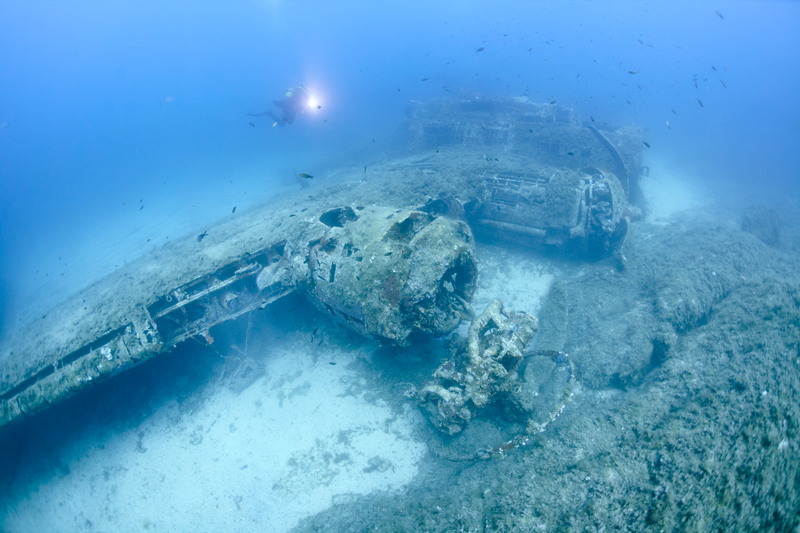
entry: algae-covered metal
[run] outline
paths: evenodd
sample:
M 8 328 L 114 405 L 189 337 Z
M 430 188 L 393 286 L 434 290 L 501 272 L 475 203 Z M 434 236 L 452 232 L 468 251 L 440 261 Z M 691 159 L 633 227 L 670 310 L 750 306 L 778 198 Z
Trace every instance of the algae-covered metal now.
M 35 413 L 76 393 L 88 386 L 153 357 L 188 338 L 205 333 L 213 326 L 241 315 L 275 300 L 295 289 L 289 284 L 276 283 L 259 291 L 256 282 L 256 274 L 282 258 L 286 248 L 284 242 L 274 246 L 249 254 L 212 272 L 168 291 L 152 303 L 140 302 L 129 316 L 130 321 L 103 334 L 15 384 L 0 393 L 0 426 Z
M 467 95 L 456 98 L 443 98 L 417 104 L 408 111 L 407 128 L 412 135 L 411 144 L 415 147 L 428 150 L 454 146 L 477 149 L 486 161 L 502 163 L 511 157 L 524 157 L 550 167 L 578 170 L 588 167 L 600 168 L 616 175 L 630 201 L 636 203 L 641 199 L 637 181 L 642 167 L 641 155 L 643 134 L 641 128 L 632 126 L 613 128 L 605 125 L 582 122 L 577 112 L 562 105 L 533 103 L 526 97 L 485 97 L 477 95 Z
M 293 291 L 305 295 L 318 309 L 363 335 L 400 345 L 411 345 L 418 333 L 445 334 L 471 313 L 469 307 L 477 275 L 473 234 L 486 240 L 563 250 L 599 258 L 614 254 L 624 264 L 622 249 L 630 217 L 636 216 L 637 180 L 641 167 L 641 130 L 630 127 L 614 129 L 583 124 L 575 112 L 558 105 L 534 104 L 523 98 L 484 98 L 469 96 L 414 105 L 406 125 L 411 154 L 372 165 L 367 176 L 363 167 L 315 173 L 314 185 L 209 229 L 201 235 L 167 243 L 90 286 L 21 329 L 12 340 L 0 345 L 0 426 L 36 412 L 96 382 L 158 354 L 191 337 L 211 342 L 210 328 L 264 306 Z
M 477 233 L 528 246 L 545 246 L 594 255 L 618 252 L 627 232 L 627 219 L 629 209 L 625 194 L 617 178 L 612 174 L 588 167 L 580 171 L 542 166 L 531 166 L 520 172 L 488 172 L 483 179 L 483 194 L 469 213 L 473 228 Z
M 330 227 L 321 238 L 310 245 L 308 258 L 309 278 L 304 290 L 316 307 L 364 335 L 391 340 L 401 345 L 408 345 L 414 332 L 423 332 L 439 335 L 449 332 L 470 312 L 469 304 L 475 289 L 477 270 L 472 233 L 465 222 L 420 211 L 379 208 L 361 211 L 358 215 L 350 207 L 328 211 L 320 219 Z
M 524 312 L 513 312 L 496 299 L 471 324 L 466 339 L 454 337 L 451 345 L 452 357 L 443 362 L 419 391 L 412 389 L 407 393 L 407 397 L 415 397 L 435 427 L 445 434 L 454 435 L 459 433 L 490 404 L 499 404 L 508 417 L 524 423 L 525 431 L 499 444 L 479 449 L 469 455 L 447 454 L 450 459 L 486 459 L 500 455 L 530 443 L 531 437 L 541 432 L 561 414 L 571 400 L 576 383 L 574 366 L 568 355 L 558 351 L 526 350 L 538 330 L 538 319 Z
M 594 256 L 613 254 L 624 264 L 620 251 L 626 235 L 629 220 L 640 216 L 640 210 L 633 205 L 641 200 L 637 177 L 641 172 L 641 130 L 633 127 L 599 129 L 591 124 L 584 125 L 574 111 L 558 105 L 531 103 L 526 97 L 504 98 L 486 98 L 478 96 L 465 96 L 454 99 L 440 99 L 418 104 L 409 111 L 407 127 L 413 135 L 412 146 L 429 149 L 467 149 L 478 156 L 471 171 L 476 189 L 474 197 L 465 201 L 468 219 L 475 234 L 527 246 L 554 248 Z
M 103 334 L 44 368 L 31 373 L 0 393 L 0 426 L 37 412 L 94 383 L 152 357 L 191 337 L 198 336 L 212 342 L 208 329 L 266 305 L 297 290 L 324 312 L 362 334 L 405 345 L 415 333 L 443 334 L 453 329 L 464 315 L 470 313 L 469 302 L 475 289 L 477 266 L 474 256 L 474 241 L 469 227 L 462 221 L 419 211 L 380 207 L 360 208 L 360 216 L 349 206 L 326 210 L 311 224 L 323 228 L 319 236 L 302 246 L 282 241 L 250 253 L 179 286 L 170 289 L 151 302 L 140 302 L 126 323 Z M 294 224 L 309 224 L 301 219 Z
M 419 401 L 428 412 L 432 423 L 442 431 L 451 435 L 460 432 L 468 421 L 476 415 L 476 411 L 487 406 L 497 394 L 507 390 L 506 385 L 510 383 L 509 376 L 515 374 L 524 356 L 525 349 L 538 330 L 538 322 L 536 318 L 523 312 L 516 313 L 505 308 L 496 298 L 479 317 L 472 322 L 465 344 L 455 346 L 453 357 L 442 364 L 433 374 L 433 379 L 425 384 L 418 394 Z
M 116 329 L 106 332 L 90 343 L 60 358 L 53 363 L 34 373 L 0 393 L 0 426 L 32 414 L 69 397 L 92 383 L 109 377 L 120 370 L 138 363 L 164 351 L 165 347 L 153 321 L 143 306 L 137 306 L 131 321 Z

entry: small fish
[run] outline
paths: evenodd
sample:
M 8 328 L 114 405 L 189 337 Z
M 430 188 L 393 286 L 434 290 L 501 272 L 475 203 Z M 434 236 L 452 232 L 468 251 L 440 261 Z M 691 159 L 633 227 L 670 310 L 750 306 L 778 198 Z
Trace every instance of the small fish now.
M 676 111 L 673 109 L 671 109 L 671 112 L 676 115 L 677 115 Z
M 290 313 L 294 311 L 295 311 L 296 308 L 293 308 L 289 310 Z
M 724 88 L 727 88 L 727 86 L 724 81 L 720 80 L 720 82 Z
M 627 72 L 630 74 L 637 74 L 637 71 L 636 70 L 632 70 Z
M 325 122 L 329 122 L 333 119 L 330 118 L 327 118 L 323 121 Z
M 398 93 L 399 92 L 401 92 L 400 89 L 399 85 L 397 88 Z
M 297 175 L 301 178 L 308 179 L 313 179 L 313 176 L 305 173 L 301 173 Z
M 235 213 L 236 209 L 236 206 L 234 206 L 232 210 L 232 214 Z
M 476 52 L 479 52 L 484 51 L 484 47 L 481 47 L 477 49 Z
M 643 140 L 643 144 L 648 148 L 652 147 L 651 146 L 648 142 L 644 141 Z
M 590 115 L 590 118 L 592 122 L 595 122 L 595 118 L 594 120 L 593 116 Z
M 667 129 L 671 129 L 671 126 L 669 121 L 666 121 L 666 126 L 669 128 Z
M 428 80 L 430 78 L 422 78 L 421 81 L 424 82 Z
M 293 120 L 290 118 L 283 118 L 284 121 L 290 122 Z
M 372 141 L 373 143 L 377 143 L 376 142 L 373 138 Z
M 204 232 L 197 236 L 197 242 L 201 242 L 208 234 L 207 231 L 204 231 Z
M 642 40 L 638 39 L 637 40 L 640 44 L 644 44 Z
M 572 152 L 567 152 L 567 155 L 574 156 L 574 153 Z
M 699 105 L 702 107 L 704 107 L 704 106 L 701 100 L 698 98 Z
M 717 14 L 723 21 L 724 19 L 723 15 L 718 11 L 715 11 L 716 15 Z
M 529 129 L 530 134 L 531 133 L 534 133 L 532 129 Z
M 717 69 L 713 66 L 711 66 L 712 70 L 717 71 Z
M 252 127 L 255 127 L 255 124 L 251 122 L 248 124 Z
M 329 362 L 329 365 L 336 365 L 336 362 Z
M 551 104 L 556 104 L 557 102 L 557 100 L 554 100 L 549 103 Z
M 318 329 L 318 326 L 312 333 L 312 337 L 317 333 Z
M 533 48 L 532 47 L 528 49 L 529 52 L 532 51 Z
M 278 122 L 277 121 L 273 123 L 271 127 L 273 127 L 273 128 L 277 126 L 278 126 Z
M 362 173 L 366 173 L 367 168 L 368 167 L 364 166 L 364 172 Z
M 142 210 L 144 206 L 142 206 L 141 205 L 140 210 Z
M 696 88 L 698 88 L 697 80 L 694 80 L 695 89 Z
M 174 97 L 170 96 L 169 96 L 164 99 L 160 101 L 161 106 L 162 105 L 174 101 Z

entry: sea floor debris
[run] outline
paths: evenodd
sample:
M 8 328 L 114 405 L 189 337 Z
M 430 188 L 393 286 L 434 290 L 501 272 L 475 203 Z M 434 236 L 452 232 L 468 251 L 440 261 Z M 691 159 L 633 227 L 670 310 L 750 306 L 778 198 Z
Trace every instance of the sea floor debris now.
M 433 375 L 433 379 L 427 382 L 414 394 L 436 428 L 448 435 L 456 435 L 490 403 L 499 402 L 510 419 L 525 420 L 525 432 L 496 446 L 490 446 L 477 452 L 475 458 L 489 458 L 527 444 L 530 436 L 543 432 L 549 423 L 559 416 L 571 399 L 576 381 L 574 365 L 565 353 L 554 351 L 540 351 L 526 352 L 526 348 L 538 330 L 537 318 L 523 312 L 515 312 L 504 307 L 496 298 L 471 325 L 466 339 L 454 337 L 451 343 L 452 357 L 441 364 Z

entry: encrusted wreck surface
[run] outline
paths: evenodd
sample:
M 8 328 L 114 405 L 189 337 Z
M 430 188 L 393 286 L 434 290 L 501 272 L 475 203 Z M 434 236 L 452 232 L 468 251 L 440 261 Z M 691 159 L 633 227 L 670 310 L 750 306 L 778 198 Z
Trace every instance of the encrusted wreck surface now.
M 432 381 L 425 384 L 418 394 L 418 399 L 428 413 L 432 423 L 441 430 L 451 435 L 460 432 L 477 411 L 489 404 L 497 394 L 508 391 L 509 386 L 514 380 L 508 378 L 515 374 L 524 356 L 525 348 L 538 330 L 538 322 L 536 318 L 523 312 L 515 312 L 505 309 L 500 301 L 495 299 L 487 308 L 470 326 L 466 345 L 458 342 L 454 348 L 454 356 L 442 364 L 435 372 Z
M 84 388 L 90 382 L 105 378 L 160 353 L 190 337 L 198 336 L 209 342 L 209 328 L 261 308 L 294 291 L 303 294 L 323 312 L 366 336 L 406 345 L 415 333 L 444 334 L 453 329 L 464 315 L 468 316 L 477 273 L 472 233 L 465 222 L 416 210 L 397 209 L 374 205 L 329 209 L 311 219 L 298 222 L 300 239 L 284 239 L 232 261 L 166 292 L 154 301 L 137 303 L 119 318 L 121 324 L 104 332 L 88 343 L 64 354 L 50 347 L 45 366 L 20 368 L 24 377 L 0 393 L 0 425 L 35 412 Z
M 367 174 L 361 165 L 317 175 L 314 188 L 295 192 L 215 226 L 201 241 L 193 235 L 154 250 L 86 288 L 4 340 L 0 350 L 0 425 L 33 413 L 84 388 L 166 350 L 189 337 L 206 338 L 209 328 L 264 306 L 293 291 L 303 292 L 317 307 L 360 333 L 407 345 L 416 333 L 442 334 L 450 330 L 467 314 L 477 271 L 472 249 L 472 229 L 485 237 L 597 255 L 621 252 L 630 213 L 627 200 L 641 165 L 635 146 L 641 132 L 628 127 L 600 133 L 582 126 L 569 110 L 513 98 L 462 98 L 417 106 L 408 124 L 416 154 L 371 165 Z M 442 134 L 454 123 L 464 124 L 460 132 Z

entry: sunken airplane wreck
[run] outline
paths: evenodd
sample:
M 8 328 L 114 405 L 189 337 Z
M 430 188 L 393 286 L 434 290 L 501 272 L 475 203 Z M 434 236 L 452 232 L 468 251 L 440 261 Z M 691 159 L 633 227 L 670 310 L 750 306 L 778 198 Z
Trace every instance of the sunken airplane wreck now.
M 409 112 L 402 133 L 410 152 L 371 167 L 367 175 L 360 166 L 319 177 L 310 197 L 306 189 L 222 223 L 199 238 L 193 236 L 151 252 L 97 282 L 5 340 L 0 361 L 0 426 L 25 418 L 94 384 L 168 350 L 190 337 L 209 339 L 209 328 L 264 307 L 291 292 L 301 293 L 322 312 L 365 336 L 400 345 L 411 346 L 418 335 L 447 333 L 473 314 L 470 305 L 478 273 L 474 237 L 599 258 L 608 257 L 624 268 L 624 243 L 629 221 L 638 215 L 642 133 L 636 126 L 601 130 L 581 122 L 575 112 L 557 105 L 531 103 L 525 98 L 488 98 L 465 96 L 416 104 Z M 514 357 L 505 370 L 511 374 L 520 357 Z M 454 413 L 450 429 L 464 422 Z M 429 386 L 425 392 L 431 411 L 434 407 Z M 502 327 L 507 335 L 517 327 Z

